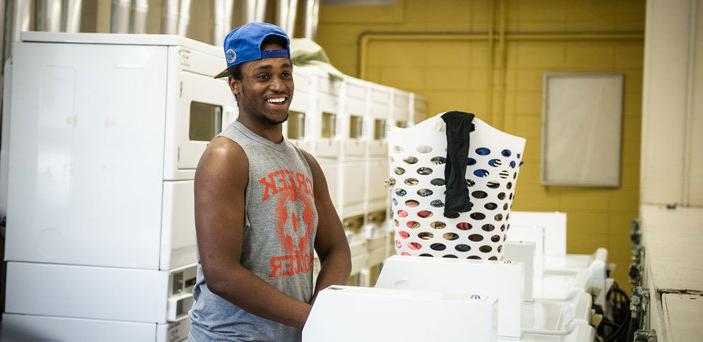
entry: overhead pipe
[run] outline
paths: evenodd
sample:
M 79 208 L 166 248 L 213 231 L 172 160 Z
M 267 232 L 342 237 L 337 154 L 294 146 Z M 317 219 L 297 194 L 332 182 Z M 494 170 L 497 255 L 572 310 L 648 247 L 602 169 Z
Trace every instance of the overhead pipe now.
M 319 26 L 319 15 L 320 1 L 322 0 L 315 0 L 313 15 L 314 20 L 312 21 L 313 25 L 313 29 L 312 31 L 313 37 L 311 38 L 316 39 L 317 34 Z
M 224 0 L 213 0 L 214 23 L 213 34 L 213 45 L 221 46 L 224 36 L 223 31 L 224 33 Z
M 315 0 L 313 11 L 312 31 L 312 35 L 311 39 L 316 39 L 319 26 L 319 15 L 320 1 L 322 0 Z
M 149 6 L 149 0 L 134 0 L 132 7 L 130 32 L 140 34 L 146 33 L 146 22 Z
M 281 27 L 290 37 L 293 37 L 294 35 L 295 22 L 297 13 L 297 0 L 278 0 L 277 7 L 278 14 L 277 19 L 277 25 Z
M 61 0 L 39 0 L 36 2 L 37 10 L 37 19 L 36 26 L 38 31 L 59 32 L 61 29 L 61 21 L 62 7 Z
M 319 0 L 306 0 L 306 12 L 304 18 L 305 27 L 304 28 L 304 37 L 313 40 L 316 38 L 316 35 L 319 18 Z
M 266 16 L 267 0 L 256 0 L 255 18 L 254 20 L 258 22 L 264 22 L 266 18 Z
M 19 41 L 21 32 L 30 30 L 31 20 L 31 1 L 9 1 L 6 8 L 10 11 L 11 17 L 8 18 L 12 21 L 3 26 L 9 28 L 9 32 L 5 32 L 4 40 L 3 61 L 7 60 L 12 54 L 13 43 Z M 0 66 L 1 69 L 4 64 Z
M 6 4 L 4 0 L 0 0 L 0 94 L 2 94 L 2 85 L 3 81 L 1 76 L 4 72 L 3 68 L 4 62 L 4 53 L 3 53 L 6 42 L 7 42 L 5 34 L 6 34 L 6 28 L 11 30 L 11 23 L 12 17 L 8 15 L 6 19 L 6 12 L 5 11 L 9 9 L 6 8 Z M 5 25 L 7 19 L 8 20 L 8 26 Z M 2 116 L 0 113 L 0 118 Z
M 224 34 L 227 34 L 233 27 L 233 16 L 234 0 L 224 0 L 224 11 L 222 21 L 223 19 L 224 27 Z
M 14 29 L 12 42 L 16 42 L 20 40 L 19 39 L 20 32 L 29 31 L 31 23 L 31 1 L 13 1 L 14 7 Z
M 130 11 L 130 0 L 112 0 L 111 9 L 111 33 L 129 33 Z
M 285 29 L 286 32 L 291 38 L 294 37 L 295 24 L 297 15 L 297 7 L 298 1 L 296 0 L 290 0 L 289 4 L 289 8 L 287 21 L 287 25 Z
M 223 41 L 226 35 L 232 27 L 232 10 L 234 7 L 234 0 L 215 0 L 215 3 L 221 2 L 220 8 L 222 8 L 221 13 L 219 16 L 219 20 L 216 12 L 215 15 L 215 24 L 217 27 L 219 23 L 219 31 L 215 31 L 220 33 L 215 37 L 215 45 L 222 46 Z
M 506 116 L 505 109 L 506 67 L 507 54 L 506 45 L 506 30 L 507 14 L 506 10 L 507 6 L 504 0 L 500 0 L 499 5 L 500 10 L 498 48 L 498 56 L 497 60 L 498 64 L 497 76 L 495 82 L 494 89 L 489 90 L 495 93 L 495 106 L 493 108 L 491 125 L 496 128 L 503 130 L 505 129 L 505 122 Z
M 244 23 L 247 23 L 256 21 L 257 15 L 257 0 L 246 0 L 245 5 L 244 3 L 246 16 L 245 17 Z
M 217 46 L 221 46 L 223 42 L 225 36 L 229 31 L 232 27 L 232 11 L 234 4 L 234 0 L 213 0 L 214 18 L 215 24 L 213 32 L 213 44 Z
M 491 117 L 491 123 L 494 122 L 493 100 L 494 96 L 494 90 L 495 59 L 495 22 L 496 2 L 492 0 L 489 7 L 489 24 L 488 26 L 489 30 L 487 39 L 489 44 L 488 51 L 488 62 L 489 60 L 488 76 L 486 79 L 486 89 L 488 89 L 487 96 L 487 112 Z
M 289 4 L 290 0 L 277 0 L 277 16 L 276 23 L 277 25 L 285 30 L 286 26 L 287 26 L 287 22 L 289 11 Z
M 162 33 L 167 34 L 177 34 L 178 21 L 179 15 L 179 0 L 165 0 L 163 6 L 164 8 L 162 16 Z
M 248 0 L 233 0 L 233 10 L 231 11 L 232 15 L 231 20 L 231 27 L 237 27 L 242 25 L 247 22 L 247 14 Z
M 359 65 L 357 73 L 361 79 L 366 79 L 368 70 L 368 57 L 371 43 L 381 41 L 400 41 L 461 42 L 484 42 L 492 36 L 487 32 L 453 32 L 449 33 L 445 32 L 368 32 L 360 34 L 359 41 L 359 50 L 357 56 L 357 65 Z M 592 33 L 588 32 L 584 33 L 575 32 L 573 33 L 506 33 L 504 38 L 508 41 L 526 41 L 530 42 L 559 41 L 611 41 L 615 42 L 620 41 L 640 41 L 644 39 L 643 33 L 632 33 L 628 32 L 620 33 Z M 493 36 L 492 39 L 499 39 Z
M 62 26 L 64 31 L 72 33 L 80 32 L 82 0 L 64 0 L 62 9 L 63 15 Z
M 6 27 L 11 33 L 12 27 L 12 15 L 5 16 L 7 10 L 9 14 L 13 14 L 12 9 L 13 8 L 11 3 L 6 6 L 5 0 L 0 0 L 0 57 L 0 92 L 0 102 L 4 100 L 5 88 L 4 90 L 5 76 L 5 70 L 4 47 L 7 42 Z M 3 117 L 2 111 L 0 111 L 0 174 L 4 175 L 8 174 L 9 165 L 6 161 L 8 158 L 7 154 L 8 146 L 9 121 L 7 117 Z M 0 178 L 0 218 L 4 219 L 7 212 L 7 192 L 8 186 L 7 175 Z M 0 234 L 5 237 L 6 231 L 4 226 L 0 228 Z M 0 272 L 4 271 L 4 266 L 0 264 Z M 0 295 L 4 296 L 4 292 L 0 290 Z M 7 19 L 8 25 L 5 25 Z
M 177 34 L 183 36 L 187 35 L 190 19 L 191 0 L 181 0 L 179 13 Z

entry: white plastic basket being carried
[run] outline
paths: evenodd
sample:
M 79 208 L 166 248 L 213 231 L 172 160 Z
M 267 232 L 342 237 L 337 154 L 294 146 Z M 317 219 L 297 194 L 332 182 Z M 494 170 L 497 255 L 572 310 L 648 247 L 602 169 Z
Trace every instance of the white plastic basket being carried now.
M 509 225 L 509 216 L 526 139 L 499 131 L 477 118 L 473 119 L 475 130 L 470 133 L 470 144 L 467 159 L 466 177 L 472 209 L 454 218 L 444 217 L 445 187 L 444 175 L 447 149 L 445 126 L 440 114 L 409 128 L 393 128 L 389 133 L 390 176 L 392 180 L 392 212 L 397 254 L 405 255 L 496 260 L 502 259 L 502 248 Z

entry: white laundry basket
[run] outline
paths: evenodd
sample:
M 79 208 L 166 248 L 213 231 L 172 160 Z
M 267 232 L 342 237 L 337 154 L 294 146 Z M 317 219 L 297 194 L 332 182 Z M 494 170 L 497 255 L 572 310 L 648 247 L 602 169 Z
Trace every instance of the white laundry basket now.
M 477 118 L 473 119 L 475 130 L 470 133 L 470 143 L 467 161 L 466 178 L 472 209 L 454 218 L 444 217 L 445 187 L 444 175 L 447 149 L 445 126 L 440 114 L 409 128 L 393 128 L 389 133 L 390 174 L 392 187 L 392 207 L 395 242 L 397 254 L 403 255 L 498 260 L 502 258 L 502 248 L 509 225 L 509 216 L 526 139 L 499 131 Z

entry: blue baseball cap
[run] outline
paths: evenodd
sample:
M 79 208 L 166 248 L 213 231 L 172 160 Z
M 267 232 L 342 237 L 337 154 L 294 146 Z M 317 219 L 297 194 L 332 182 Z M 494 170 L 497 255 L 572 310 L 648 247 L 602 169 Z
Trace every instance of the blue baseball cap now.
M 228 74 L 228 69 L 237 64 L 269 58 L 277 58 L 281 57 L 290 58 L 290 54 L 289 39 L 286 33 L 279 27 L 273 24 L 257 22 L 252 22 L 238 27 L 228 33 L 224 40 L 223 46 L 227 64 L 227 68 L 213 77 L 215 78 L 226 77 Z M 284 49 L 261 51 L 263 41 L 270 36 L 276 36 L 282 38 L 285 42 Z

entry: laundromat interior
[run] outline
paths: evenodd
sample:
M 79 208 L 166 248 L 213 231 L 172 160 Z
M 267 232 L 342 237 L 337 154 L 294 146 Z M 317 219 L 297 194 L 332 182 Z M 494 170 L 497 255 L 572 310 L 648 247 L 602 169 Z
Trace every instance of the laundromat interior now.
M 199 264 L 205 249 L 197 190 L 207 150 L 234 121 L 243 122 L 230 78 L 213 77 L 245 53 L 229 56 L 227 33 L 250 22 L 276 24 L 290 39 L 288 50 L 295 90 L 286 100 L 287 120 L 269 127 L 283 135 L 283 143 L 314 158 L 325 178 L 334 224 L 323 228 L 345 236 L 349 279 L 314 288 L 326 265 L 315 237 L 315 256 L 299 251 L 271 263 L 271 274 L 309 273 L 315 298 L 303 301 L 310 312 L 293 341 L 589 341 L 698 341 L 703 331 L 703 149 L 703 2 L 693 0 L 0 0 L 2 39 L 0 167 L 0 249 L 3 259 L 0 277 L 0 341 L 202 341 L 190 332 L 200 286 L 208 283 Z M 297 179 L 272 174 L 273 194 L 294 189 Z M 448 216 L 456 192 L 469 207 Z M 288 228 L 260 226 L 274 234 Z M 323 210 L 315 193 L 318 215 Z M 286 311 L 271 307 L 260 312 Z

